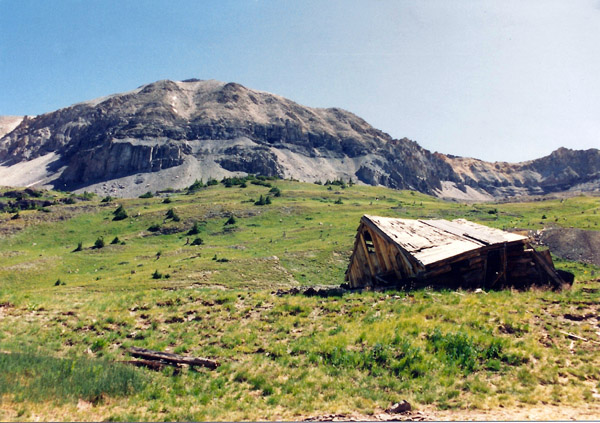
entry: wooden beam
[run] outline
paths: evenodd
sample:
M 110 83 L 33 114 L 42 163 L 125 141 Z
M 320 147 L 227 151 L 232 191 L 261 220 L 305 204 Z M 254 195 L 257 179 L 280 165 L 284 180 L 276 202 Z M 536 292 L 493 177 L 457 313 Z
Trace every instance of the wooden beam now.
M 507 258 L 506 249 L 507 247 L 505 242 L 500 252 L 501 257 L 502 269 L 502 279 L 505 285 L 507 282 Z
M 370 231 L 379 235 L 385 240 L 392 245 L 396 246 L 399 250 L 403 251 L 404 257 L 411 262 L 411 267 L 415 269 L 424 269 L 424 264 L 422 263 L 409 252 L 405 250 L 399 245 L 397 241 L 393 239 L 365 216 L 364 215 L 361 219 L 362 224 L 372 230 Z
M 386 272 L 390 272 L 394 269 L 390 262 L 389 257 L 389 251 L 388 244 L 380 237 L 376 234 L 371 234 L 372 240 L 378 259 L 379 265 L 383 264 Z
M 133 357 L 140 358 L 147 360 L 153 360 L 176 364 L 186 364 L 192 366 L 199 366 L 206 367 L 210 369 L 215 369 L 220 365 L 217 361 L 205 358 L 195 357 L 188 357 L 176 354 L 162 352 L 136 347 L 131 347 L 127 350 Z
M 360 234 L 359 232 L 360 243 L 362 247 L 365 258 L 366 261 L 370 271 L 371 275 L 370 275 L 372 279 L 376 276 L 376 272 L 371 262 L 370 257 L 362 232 Z
M 428 278 L 438 276 L 445 273 L 449 272 L 453 269 L 450 265 L 446 265 L 444 266 L 438 267 L 425 272 L 419 277 L 423 278 Z
M 549 265 L 541 254 L 534 250 L 533 255 L 534 260 L 548 275 L 551 281 L 556 289 L 561 289 L 564 282 L 556 272 L 554 268 Z

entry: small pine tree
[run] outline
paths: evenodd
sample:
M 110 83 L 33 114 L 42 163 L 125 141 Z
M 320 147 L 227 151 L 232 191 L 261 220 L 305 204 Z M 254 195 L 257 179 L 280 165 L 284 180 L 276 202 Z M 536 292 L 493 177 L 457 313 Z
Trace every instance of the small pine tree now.
M 75 252 L 82 251 L 83 247 L 82 246 L 82 242 L 78 242 L 76 249 L 72 250 Z
M 187 235 L 195 235 L 200 233 L 200 229 L 198 223 L 196 222 L 195 221 L 192 227 L 188 232 Z
M 265 205 L 273 204 L 272 203 L 271 198 L 270 196 L 266 196 L 265 201 Z
M 164 276 L 159 272 L 157 271 L 159 270 L 154 270 L 156 271 L 152 274 L 152 278 L 155 279 L 160 279 Z
M 203 244 L 203 239 L 198 237 L 192 241 L 190 245 L 194 246 L 198 246 Z
M 94 198 L 96 194 L 91 192 L 84 191 L 80 198 L 84 199 L 82 200 L 88 201 Z
M 260 196 L 259 200 L 254 203 L 255 205 L 259 205 L 260 206 L 265 205 L 265 199 L 262 194 L 261 196 L 260 194 Z
M 187 188 L 188 195 L 196 192 L 205 186 L 202 180 L 200 180 L 196 179 L 194 183 Z
M 341 198 L 338 198 L 335 202 L 335 204 L 343 204 L 343 202 Z
M 232 216 L 234 215 L 230 216 L 228 220 L 223 224 L 225 225 L 232 225 L 236 224 L 236 220 L 234 216 Z
M 128 216 L 127 212 L 125 210 L 122 205 L 119 205 L 117 209 L 114 211 L 113 212 L 114 218 L 113 216 L 113 221 L 118 221 L 126 219 Z
M 139 198 L 153 198 L 154 196 L 151 191 L 149 191 L 139 196 Z
M 152 224 L 148 229 L 148 231 L 152 232 L 156 232 L 160 231 L 161 227 L 159 224 Z
M 165 216 L 166 216 L 167 219 L 172 219 L 173 221 L 178 222 L 180 221 L 180 217 L 177 214 L 174 209 L 173 210 L 172 208 L 167 211 Z
M 117 235 L 111 242 L 112 245 L 117 244 L 119 244 L 121 242 L 118 237 Z
M 164 199 L 163 202 L 163 203 L 168 204 L 172 202 L 173 201 L 169 198 L 171 197 L 168 197 Z
M 99 237 L 98 237 L 94 244 L 94 248 L 99 249 L 103 248 L 105 246 L 105 242 L 103 237 L 101 236 Z

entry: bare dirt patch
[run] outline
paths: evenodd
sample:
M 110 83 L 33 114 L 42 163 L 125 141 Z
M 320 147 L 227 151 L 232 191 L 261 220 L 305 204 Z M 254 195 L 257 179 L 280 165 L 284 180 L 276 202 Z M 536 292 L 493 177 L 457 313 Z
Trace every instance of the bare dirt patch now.
M 572 228 L 550 228 L 542 231 L 539 235 L 539 242 L 543 245 L 547 246 L 552 252 L 563 259 L 584 262 L 600 266 L 600 231 L 595 231 Z
M 588 420 L 596 421 L 600 415 L 600 404 L 586 404 L 579 407 L 573 406 L 557 406 L 551 405 L 520 407 L 512 407 L 483 410 L 462 409 L 458 410 L 443 410 L 427 409 L 394 414 L 383 412 L 376 412 L 370 416 L 358 413 L 334 414 L 326 414 L 308 417 L 304 421 L 395 421 L 515 421 L 524 420 L 543 421 Z
M 596 404 L 585 404 L 580 406 L 557 406 L 551 405 L 535 406 L 519 408 L 500 408 L 489 410 L 455 410 L 433 411 L 428 413 L 432 418 L 432 420 L 445 421 L 512 421 L 527 420 L 544 421 L 577 420 L 597 420 L 600 415 L 600 405 Z

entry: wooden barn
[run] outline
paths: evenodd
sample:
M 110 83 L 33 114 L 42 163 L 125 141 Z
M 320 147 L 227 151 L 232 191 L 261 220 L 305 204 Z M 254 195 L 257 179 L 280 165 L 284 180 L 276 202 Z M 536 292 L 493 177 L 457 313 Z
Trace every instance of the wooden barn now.
M 428 286 L 441 288 L 488 289 L 501 289 L 506 287 L 525 288 L 532 286 L 549 286 L 559 289 L 573 281 L 572 274 L 555 270 L 549 251 L 536 252 L 530 245 L 527 237 L 491 228 L 462 219 L 454 220 L 420 220 L 392 218 L 364 215 L 361 219 L 346 276 L 349 288 L 359 288 L 383 286 L 396 286 L 411 289 Z

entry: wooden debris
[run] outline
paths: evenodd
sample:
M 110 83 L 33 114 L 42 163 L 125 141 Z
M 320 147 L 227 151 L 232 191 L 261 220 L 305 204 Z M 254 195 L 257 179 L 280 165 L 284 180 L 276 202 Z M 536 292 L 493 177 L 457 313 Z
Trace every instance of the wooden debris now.
M 407 411 L 400 413 L 389 413 L 385 412 L 366 415 L 355 413 L 325 414 L 316 416 L 312 416 L 305 419 L 302 421 L 309 422 L 362 422 L 366 421 L 381 422 L 423 421 L 433 421 L 436 419 L 420 411 Z
M 533 251 L 533 257 L 536 263 L 541 266 L 542 269 L 546 272 L 555 288 L 560 289 L 564 282 L 560 277 L 552 265 L 548 261 L 552 262 L 549 253 L 545 254 L 539 252 Z
M 136 347 L 132 347 L 127 350 L 133 357 L 165 364 L 178 366 L 184 364 L 191 366 L 199 366 L 211 369 L 215 369 L 220 365 L 217 361 L 205 358 L 195 357 L 188 357 L 177 354 L 162 352 Z
M 567 332 L 563 331 L 558 331 L 562 334 L 568 337 L 569 339 L 578 340 L 585 342 L 591 342 L 600 345 L 600 342 L 592 340 Z
M 566 336 L 570 339 L 579 340 L 586 342 L 589 340 L 587 339 L 574 334 L 563 331 L 558 331 L 562 334 Z
M 385 413 L 390 413 L 394 414 L 407 412 L 412 410 L 412 406 L 411 405 L 408 401 L 404 400 L 400 401 L 402 402 L 392 404 L 389 408 L 385 410 L 387 412 Z
M 280 296 L 293 295 L 297 295 L 325 297 L 340 297 L 347 293 L 351 292 L 343 287 L 336 286 L 316 285 L 308 287 L 295 287 L 288 289 L 279 289 L 270 293 L 273 295 Z

